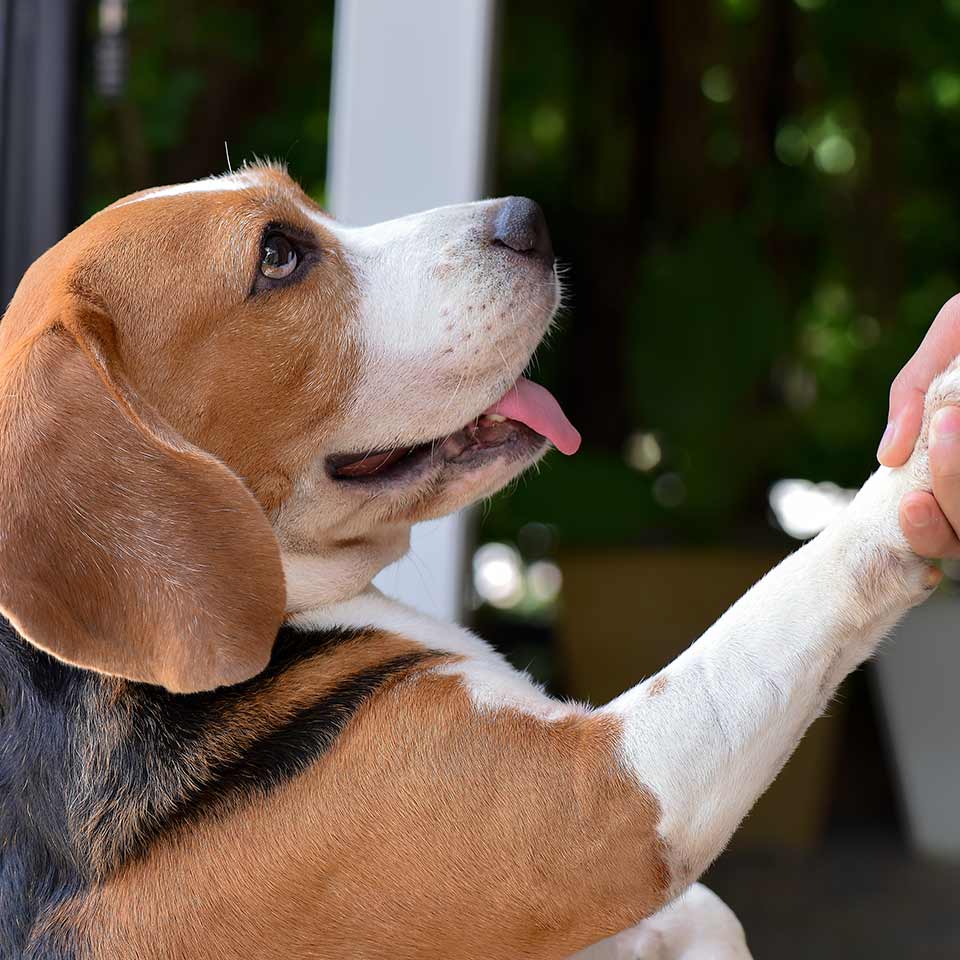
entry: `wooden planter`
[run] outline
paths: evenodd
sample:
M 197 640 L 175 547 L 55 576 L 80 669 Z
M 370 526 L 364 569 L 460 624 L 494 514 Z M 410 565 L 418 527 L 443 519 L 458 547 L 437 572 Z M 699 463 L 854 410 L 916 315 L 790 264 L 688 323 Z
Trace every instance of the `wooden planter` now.
M 572 696 L 595 703 L 607 702 L 625 689 L 662 668 L 692 642 L 769 569 L 783 558 L 784 552 L 766 549 L 698 548 L 641 548 L 628 550 L 580 550 L 566 552 L 559 558 L 564 578 L 563 605 L 559 635 L 567 688 Z M 836 764 L 843 713 L 842 699 L 837 701 L 827 716 L 813 725 L 790 762 L 736 835 L 735 846 L 811 849 L 821 839 L 828 809 L 830 781 Z

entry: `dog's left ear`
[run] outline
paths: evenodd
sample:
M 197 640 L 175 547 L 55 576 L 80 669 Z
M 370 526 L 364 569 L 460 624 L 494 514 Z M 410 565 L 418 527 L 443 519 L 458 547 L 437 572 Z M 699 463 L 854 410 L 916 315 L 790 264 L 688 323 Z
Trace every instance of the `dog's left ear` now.
M 279 546 L 266 516 L 248 489 L 224 464 L 186 440 L 137 394 L 118 355 L 112 322 L 105 310 L 66 288 L 38 306 L 36 296 L 15 296 L 0 333 L 0 609 L 28 641 L 69 663 L 183 692 L 202 690 L 247 679 L 265 668 L 283 616 L 286 596 Z

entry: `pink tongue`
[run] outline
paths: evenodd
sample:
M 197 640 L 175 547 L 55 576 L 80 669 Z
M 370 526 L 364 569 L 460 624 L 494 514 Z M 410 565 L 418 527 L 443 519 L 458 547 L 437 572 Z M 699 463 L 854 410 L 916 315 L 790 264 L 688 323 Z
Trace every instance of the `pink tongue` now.
M 580 434 L 572 425 L 551 393 L 543 386 L 521 377 L 502 399 L 483 412 L 487 414 L 497 414 L 522 423 L 548 439 L 562 454 L 571 455 L 577 451 L 581 442 Z

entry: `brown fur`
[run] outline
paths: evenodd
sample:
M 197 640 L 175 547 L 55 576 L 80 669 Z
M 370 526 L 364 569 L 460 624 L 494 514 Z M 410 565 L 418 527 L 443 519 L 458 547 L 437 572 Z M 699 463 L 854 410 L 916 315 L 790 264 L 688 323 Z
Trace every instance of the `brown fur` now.
M 344 679 L 402 658 L 417 659 L 419 664 L 432 664 L 444 659 L 399 636 L 370 630 L 363 632 L 277 674 L 266 683 L 252 686 L 242 697 L 227 697 L 216 718 L 184 755 L 165 758 L 165 796 L 147 806 L 150 795 L 133 796 L 133 802 L 116 803 L 116 798 L 90 790 L 100 801 L 97 806 L 85 806 L 85 821 L 76 825 L 84 835 L 93 873 L 99 881 L 114 872 L 122 859 L 116 852 L 141 849 L 145 828 L 149 833 L 150 819 L 162 818 L 192 785 L 205 782 L 219 766 L 242 754 L 251 744 L 293 721 L 301 710 L 323 699 Z M 117 679 L 102 688 L 103 709 L 93 708 L 90 712 L 98 730 L 90 732 L 99 749 L 89 749 L 82 765 L 82 779 L 92 784 L 103 772 L 106 749 L 112 743 L 119 743 L 137 728 L 137 718 L 130 715 L 129 682 Z
M 619 727 L 614 719 L 584 715 L 549 723 L 512 710 L 485 713 L 473 707 L 457 677 L 429 674 L 394 684 L 363 707 L 327 757 L 274 794 L 270 804 L 246 806 L 232 815 L 168 837 L 146 860 L 123 869 L 99 891 L 67 911 L 85 932 L 91 958 L 135 957 L 139 960 L 274 960 L 364 957 L 402 960 L 558 958 L 641 920 L 663 904 L 669 879 L 656 831 L 657 803 L 619 770 L 613 758 Z
M 70 663 L 162 684 L 173 690 L 190 690 L 240 680 L 264 668 L 283 612 L 284 594 L 279 552 L 266 517 L 240 481 L 213 458 L 148 420 L 151 411 L 138 411 L 127 402 L 116 365 L 100 363 L 73 304 L 66 304 L 20 359 L 19 369 L 7 377 L 0 434 L 0 499 L 4 504 L 4 534 L 0 542 L 0 603 L 6 616 L 34 643 Z
M 303 286 L 323 290 L 323 297 L 248 297 L 262 227 L 245 221 L 268 216 L 297 228 L 304 214 L 289 198 L 292 184 L 278 173 L 247 199 L 213 197 L 200 206 L 185 198 L 108 208 L 52 249 L 28 271 L 4 319 L 0 341 L 4 388 L 0 403 L 0 494 L 4 507 L 0 560 L 0 608 L 29 640 L 68 662 L 186 692 L 244 680 L 264 668 L 286 604 L 279 545 L 268 521 L 318 444 L 318 435 L 335 424 L 358 361 L 350 330 L 351 277 L 332 238 Z
M 669 679 L 666 674 L 662 673 L 653 678 L 647 688 L 648 695 L 652 698 L 663 694 L 669 685 Z

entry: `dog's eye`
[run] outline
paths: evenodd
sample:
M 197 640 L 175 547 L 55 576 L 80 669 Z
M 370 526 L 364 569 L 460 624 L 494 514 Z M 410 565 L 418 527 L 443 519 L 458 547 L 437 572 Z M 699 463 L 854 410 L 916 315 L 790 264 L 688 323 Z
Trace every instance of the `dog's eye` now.
M 272 279 L 283 279 L 291 275 L 298 265 L 298 255 L 292 244 L 283 234 L 274 233 L 267 236 L 264 240 L 260 271 L 265 277 Z

